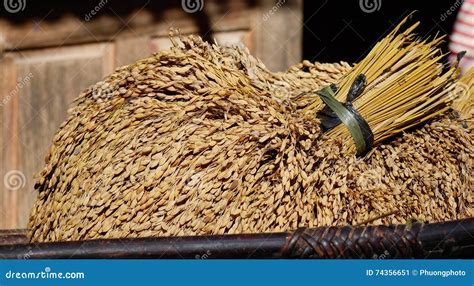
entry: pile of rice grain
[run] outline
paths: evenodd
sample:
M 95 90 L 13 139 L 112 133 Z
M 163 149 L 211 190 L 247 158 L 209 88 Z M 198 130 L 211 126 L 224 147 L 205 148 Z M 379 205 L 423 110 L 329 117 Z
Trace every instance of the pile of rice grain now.
M 462 126 L 462 121 L 446 117 L 404 136 L 389 144 L 380 146 L 363 159 L 341 153 L 342 141 L 322 139 L 318 121 L 314 116 L 302 115 L 292 99 L 303 93 L 335 82 L 351 68 L 346 64 L 312 64 L 306 61 L 293 67 L 287 73 L 271 73 L 245 50 L 207 44 L 197 37 L 188 37 L 181 40 L 175 40 L 173 48 L 122 68 L 82 93 L 55 137 L 44 168 L 38 176 L 36 185 L 39 195 L 32 212 L 29 227 L 32 242 L 134 237 L 268 232 L 292 230 L 298 227 L 356 224 L 379 217 L 374 223 L 403 223 L 412 218 L 429 222 L 474 216 L 472 178 L 474 149 L 471 130 Z

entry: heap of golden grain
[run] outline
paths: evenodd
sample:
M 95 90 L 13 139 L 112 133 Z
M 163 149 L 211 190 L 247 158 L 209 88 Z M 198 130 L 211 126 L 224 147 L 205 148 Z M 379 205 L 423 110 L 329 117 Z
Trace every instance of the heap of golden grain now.
M 44 168 L 37 177 L 38 198 L 32 212 L 29 226 L 31 241 L 81 240 L 85 239 L 287 231 L 302 227 L 372 223 L 379 224 L 404 223 L 410 219 L 433 222 L 474 216 L 473 135 L 469 120 L 472 116 L 473 72 L 463 78 L 462 91 L 457 91 L 457 69 L 440 67 L 437 46 L 439 39 L 428 41 L 415 39 L 410 29 L 402 33 L 397 30 L 388 36 L 360 63 L 351 69 L 347 63 L 325 64 L 304 62 L 292 67 L 286 73 L 271 73 L 245 49 L 211 45 L 194 36 L 173 40 L 173 47 L 118 70 L 80 95 L 67 120 L 56 134 Z M 376 147 L 364 157 L 356 157 L 350 136 L 343 124 L 323 135 L 315 113 L 324 106 L 314 92 L 332 83 L 338 83 L 337 99 L 343 101 L 353 77 L 362 72 L 367 75 L 367 87 L 354 104 L 374 131 Z M 421 127 L 399 134 L 404 130 L 436 116 Z M 463 115 L 448 110 L 452 103 Z M 391 142 L 381 143 L 391 137 Z

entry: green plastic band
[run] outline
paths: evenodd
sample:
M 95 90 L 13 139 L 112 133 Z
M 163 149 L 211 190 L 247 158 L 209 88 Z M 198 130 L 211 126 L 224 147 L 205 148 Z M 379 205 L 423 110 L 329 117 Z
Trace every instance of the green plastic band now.
M 317 92 L 317 94 L 332 111 L 336 114 L 343 124 L 347 127 L 350 132 L 356 147 L 357 154 L 361 154 L 365 153 L 367 147 L 364 138 L 361 128 L 353 113 L 350 111 L 341 103 L 334 97 L 334 93 L 332 89 L 328 86 Z

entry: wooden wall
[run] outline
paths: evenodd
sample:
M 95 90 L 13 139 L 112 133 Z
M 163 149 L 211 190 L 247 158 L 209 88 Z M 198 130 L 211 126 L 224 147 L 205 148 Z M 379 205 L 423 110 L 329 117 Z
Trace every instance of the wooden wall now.
M 53 135 L 66 117 L 67 110 L 81 90 L 98 81 L 118 67 L 135 61 L 170 45 L 167 35 L 170 27 L 180 28 L 183 34 L 198 33 L 211 40 L 215 39 L 221 43 L 233 43 L 242 42 L 272 70 L 283 70 L 301 60 L 302 26 L 302 0 L 272 1 L 267 0 L 255 1 L 218 1 L 204 0 L 204 11 L 192 14 L 184 12 L 179 1 L 158 5 L 147 3 L 143 6 L 131 5 L 129 10 L 106 1 L 99 14 L 87 20 L 84 13 L 95 8 L 93 4 L 77 4 L 72 8 L 66 6 L 50 10 L 29 1 L 25 14 L 0 15 L 0 183 L 0 229 L 26 228 L 30 209 L 36 197 L 33 175 L 41 169 Z

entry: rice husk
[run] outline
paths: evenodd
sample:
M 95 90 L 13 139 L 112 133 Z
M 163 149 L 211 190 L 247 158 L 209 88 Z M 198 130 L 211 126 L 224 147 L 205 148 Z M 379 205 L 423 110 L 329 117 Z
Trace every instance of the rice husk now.
M 427 222 L 443 221 L 474 216 L 472 178 L 474 149 L 471 129 L 460 119 L 446 115 L 385 145 L 380 145 L 364 158 L 342 153 L 342 140 L 322 138 L 318 120 L 314 116 L 298 112 L 305 102 L 293 99 L 304 93 L 337 81 L 351 69 L 347 63 L 325 64 L 304 62 L 291 68 L 286 73 L 271 73 L 244 48 L 209 45 L 196 36 L 173 40 L 173 48 L 119 69 L 107 78 L 81 93 L 67 120 L 55 136 L 44 167 L 37 177 L 38 198 L 32 210 L 29 226 L 31 241 L 36 242 L 135 237 L 270 232 L 292 230 L 296 228 L 332 225 L 354 225 L 369 222 L 377 224 L 404 223 L 413 218 Z

